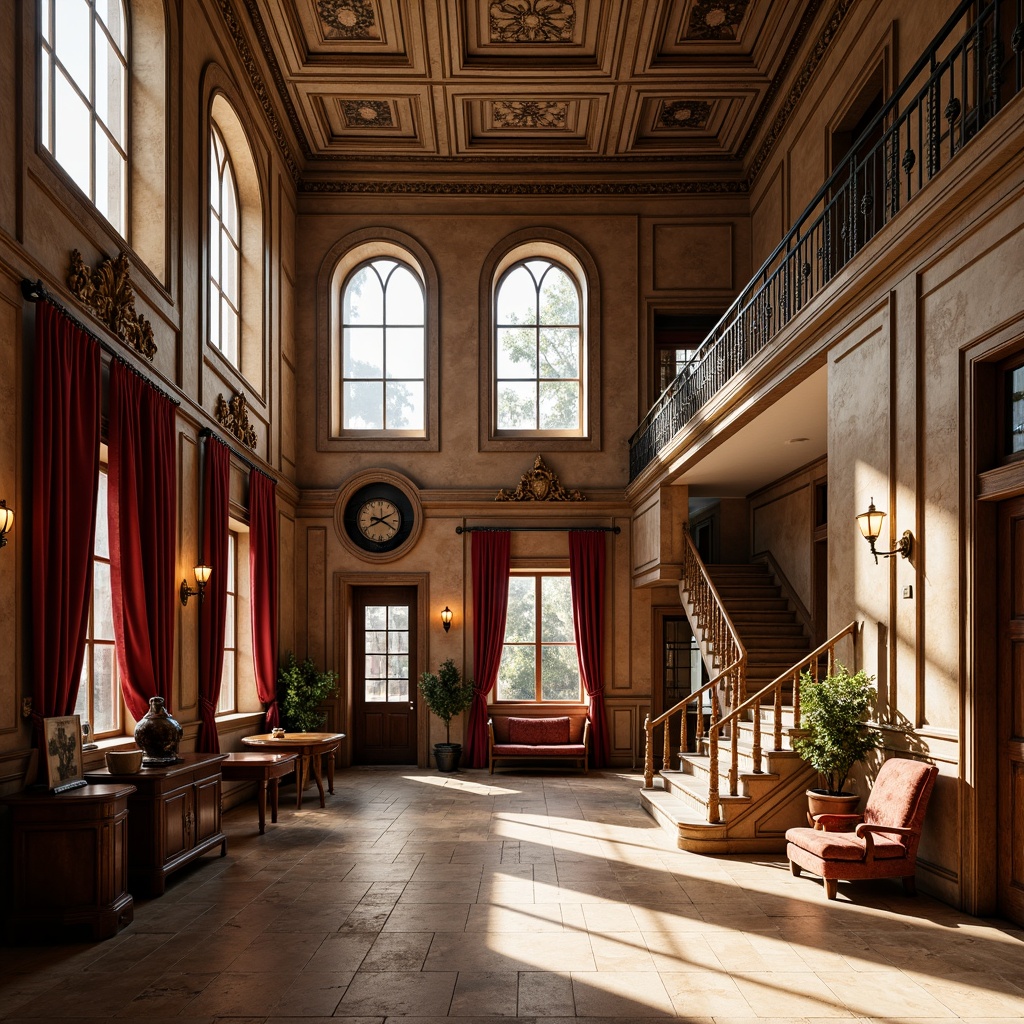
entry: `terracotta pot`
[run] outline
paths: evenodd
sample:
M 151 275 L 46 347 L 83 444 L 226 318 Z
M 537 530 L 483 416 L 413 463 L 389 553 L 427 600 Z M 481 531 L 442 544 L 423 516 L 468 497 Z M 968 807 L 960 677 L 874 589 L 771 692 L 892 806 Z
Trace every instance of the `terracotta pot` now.
M 818 789 L 810 789 L 805 792 L 808 800 L 807 820 L 810 827 L 814 827 L 814 816 L 821 813 L 840 814 L 856 814 L 861 799 L 858 794 L 844 793 L 837 795 L 831 795 L 827 791 Z

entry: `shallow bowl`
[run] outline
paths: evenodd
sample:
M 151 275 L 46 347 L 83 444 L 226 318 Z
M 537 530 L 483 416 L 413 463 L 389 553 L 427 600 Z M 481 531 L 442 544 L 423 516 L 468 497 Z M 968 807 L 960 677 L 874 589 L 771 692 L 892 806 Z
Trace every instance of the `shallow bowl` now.
M 105 756 L 107 767 L 112 774 L 136 773 L 140 770 L 144 753 L 140 750 L 119 750 L 117 751 L 108 751 Z

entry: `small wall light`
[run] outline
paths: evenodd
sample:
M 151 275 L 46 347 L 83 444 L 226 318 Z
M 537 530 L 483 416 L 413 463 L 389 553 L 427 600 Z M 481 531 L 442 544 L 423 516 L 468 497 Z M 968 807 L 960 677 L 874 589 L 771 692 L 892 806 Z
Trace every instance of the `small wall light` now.
M 448 632 L 450 628 L 453 616 L 451 609 L 447 606 L 441 611 L 441 619 L 444 631 Z
M 7 542 L 7 534 L 13 526 L 15 515 L 14 510 L 7 507 L 5 500 L 0 499 L 0 547 L 6 546 Z
M 189 587 L 185 579 L 182 580 L 179 590 L 180 599 L 183 606 L 187 604 L 190 597 L 197 595 L 202 603 L 205 587 L 212 573 L 212 567 L 205 565 L 196 565 L 194 568 L 194 573 L 198 589 L 193 589 Z
M 886 513 L 875 508 L 872 498 L 867 511 L 856 516 L 856 520 L 861 533 L 868 542 L 877 565 L 879 556 L 886 557 L 891 557 L 897 554 L 904 558 L 909 558 L 912 550 L 913 538 L 911 531 L 904 531 L 895 548 L 890 551 L 876 551 L 875 544 L 882 530 L 882 526 Z

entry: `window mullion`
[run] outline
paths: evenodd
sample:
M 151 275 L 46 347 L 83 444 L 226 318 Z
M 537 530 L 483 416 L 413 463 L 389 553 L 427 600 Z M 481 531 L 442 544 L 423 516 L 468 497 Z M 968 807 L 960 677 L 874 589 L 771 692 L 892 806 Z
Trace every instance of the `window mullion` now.
M 539 574 L 534 574 L 535 598 L 535 701 L 542 702 L 542 622 L 541 589 L 541 578 Z

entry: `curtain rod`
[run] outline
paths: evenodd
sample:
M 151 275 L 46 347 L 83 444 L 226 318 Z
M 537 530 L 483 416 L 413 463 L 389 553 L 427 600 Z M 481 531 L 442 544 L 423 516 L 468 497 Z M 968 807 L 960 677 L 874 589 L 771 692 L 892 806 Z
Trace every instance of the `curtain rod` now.
M 570 527 L 552 526 L 506 526 L 502 527 L 484 526 L 458 526 L 454 529 L 457 534 L 476 532 L 577 532 L 588 531 L 609 532 L 617 535 L 621 533 L 621 527 L 615 526 Z
M 200 440 L 209 438 L 219 442 L 226 447 L 233 456 L 251 469 L 265 476 L 276 484 L 276 478 L 254 463 L 242 454 L 222 437 L 209 427 L 204 427 L 199 431 L 199 435 Z
M 51 293 L 45 287 L 39 278 L 34 283 L 24 278 L 21 283 L 22 294 L 26 300 L 35 303 L 46 301 L 60 312 L 77 327 L 98 344 L 112 359 L 116 359 L 131 372 L 140 378 L 162 396 L 176 407 L 180 407 L 180 401 L 170 395 L 137 367 L 126 359 L 112 346 L 99 336 Z

